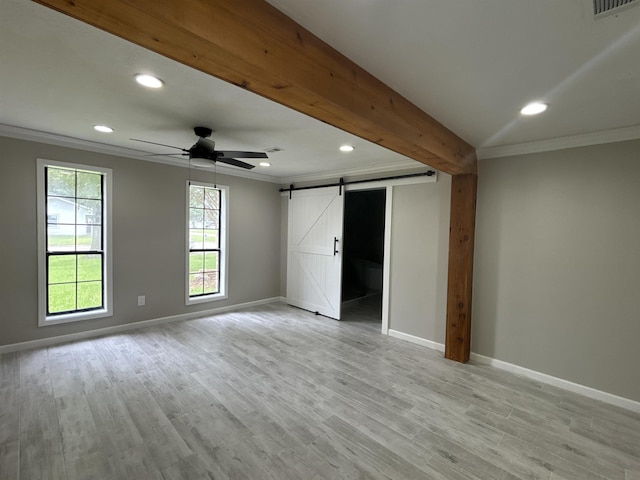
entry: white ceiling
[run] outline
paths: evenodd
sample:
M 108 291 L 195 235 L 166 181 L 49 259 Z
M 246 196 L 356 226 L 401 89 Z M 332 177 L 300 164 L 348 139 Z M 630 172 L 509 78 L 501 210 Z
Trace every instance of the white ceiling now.
M 481 151 L 504 146 L 596 133 L 619 130 L 640 132 L 640 6 L 595 21 L 592 17 L 592 0 L 397 0 L 269 0 L 281 10 L 420 107 Z M 213 127 L 218 150 L 264 150 L 279 146 L 285 151 L 269 154 L 272 167 L 251 171 L 287 181 L 318 176 L 357 174 L 366 170 L 385 171 L 421 166 L 416 162 L 131 44 L 27 0 L 3 0 L 0 21 L 0 125 L 0 133 L 22 135 L 40 132 L 89 142 L 81 145 L 114 148 L 130 156 L 171 151 L 129 140 L 136 138 L 188 148 L 196 141 L 191 128 L 197 125 Z M 143 90 L 132 81 L 137 72 L 154 73 L 167 83 L 161 91 Z M 519 117 L 518 110 L 531 99 L 549 102 L 549 111 L 538 117 Z M 96 124 L 108 124 L 117 130 L 111 135 L 98 134 L 90 128 Z M 357 149 L 349 155 L 336 150 L 341 143 L 352 143 Z M 174 157 L 153 157 L 156 161 L 178 162 Z

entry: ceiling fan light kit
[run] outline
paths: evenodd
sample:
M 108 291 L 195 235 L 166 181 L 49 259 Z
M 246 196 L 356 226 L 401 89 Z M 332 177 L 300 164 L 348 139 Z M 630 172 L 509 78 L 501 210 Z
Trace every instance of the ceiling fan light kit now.
M 210 160 L 199 158 L 193 158 L 191 159 L 190 160 L 190 166 L 194 167 L 205 168 L 211 168 L 214 166 L 214 162 L 211 162 Z

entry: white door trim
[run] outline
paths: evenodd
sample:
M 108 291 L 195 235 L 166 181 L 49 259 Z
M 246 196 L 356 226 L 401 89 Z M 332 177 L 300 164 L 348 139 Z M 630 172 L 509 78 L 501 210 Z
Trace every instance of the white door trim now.
M 393 186 L 386 186 L 385 221 L 384 243 L 383 274 L 382 310 L 382 320 L 381 333 L 388 336 L 389 330 L 390 300 L 390 292 L 391 286 L 390 282 L 391 274 L 391 228 L 393 197 Z

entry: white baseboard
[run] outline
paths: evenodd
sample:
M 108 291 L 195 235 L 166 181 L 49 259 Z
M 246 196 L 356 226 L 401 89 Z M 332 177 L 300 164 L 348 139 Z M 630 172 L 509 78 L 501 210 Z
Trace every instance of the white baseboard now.
M 444 344 L 443 344 L 419 337 L 401 332 L 393 329 L 388 329 L 388 335 L 397 338 L 407 341 L 439 351 L 444 353 Z
M 524 367 L 486 356 L 475 353 L 470 353 L 470 359 L 472 363 L 492 366 L 496 368 L 539 381 L 552 386 L 556 387 L 613 405 L 638 413 L 640 413 L 640 402 L 629 399 L 612 394 L 543 373 L 528 369 Z M 397 338 L 430 348 L 434 349 L 440 352 L 444 352 L 444 344 L 394 330 L 389 330 L 388 334 L 393 337 Z
M 132 330 L 167 323 L 184 320 L 189 320 L 261 305 L 283 301 L 283 297 L 275 297 L 265 299 L 195 312 L 147 320 L 91 330 L 24 342 L 0 346 L 0 354 L 48 346 L 89 338 Z
M 488 365 L 542 382 L 546 384 L 579 394 L 639 413 L 640 413 L 640 402 L 629 399 L 556 377 L 490 357 L 474 353 L 470 353 L 472 363 Z

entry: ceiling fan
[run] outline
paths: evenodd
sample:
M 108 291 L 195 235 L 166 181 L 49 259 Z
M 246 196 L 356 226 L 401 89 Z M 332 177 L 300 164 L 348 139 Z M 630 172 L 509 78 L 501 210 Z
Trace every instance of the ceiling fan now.
M 239 158 L 268 158 L 267 154 L 262 152 L 230 151 L 221 151 L 215 150 L 215 142 L 207 139 L 212 135 L 212 129 L 205 127 L 194 127 L 194 134 L 199 138 L 195 144 L 188 149 L 169 145 L 132 138 L 131 140 L 150 144 L 159 145 L 180 150 L 183 153 L 166 155 L 179 155 L 188 156 L 190 160 L 204 160 L 196 166 L 208 166 L 213 165 L 218 162 L 246 169 L 252 169 L 256 166 L 237 159 Z

